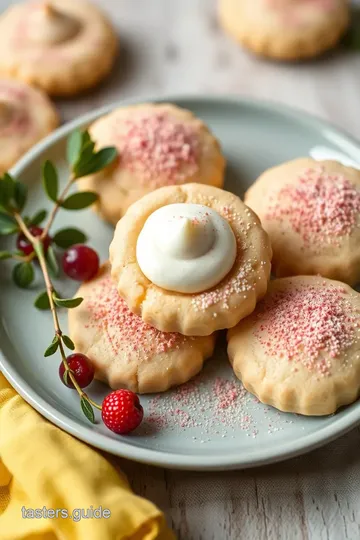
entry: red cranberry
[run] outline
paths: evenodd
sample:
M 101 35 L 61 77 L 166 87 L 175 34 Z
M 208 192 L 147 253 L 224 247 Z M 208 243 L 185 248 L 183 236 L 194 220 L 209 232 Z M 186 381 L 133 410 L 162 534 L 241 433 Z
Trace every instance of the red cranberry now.
M 16 242 L 17 248 L 21 251 L 27 256 L 33 253 L 34 249 L 32 245 L 26 237 L 21 233 L 18 237 Z M 29 229 L 30 233 L 35 237 L 41 236 L 43 232 L 42 228 L 35 226 L 31 226 Z M 51 243 L 51 238 L 47 235 L 43 241 L 43 245 L 45 254 Z
M 143 408 L 140 403 L 138 396 L 132 391 L 124 389 L 119 389 L 106 396 L 102 404 L 102 418 L 105 425 L 112 431 L 118 434 L 128 434 L 139 426 L 143 418 Z
M 99 269 L 99 258 L 97 253 L 91 248 L 82 244 L 78 244 L 69 248 L 65 253 L 63 257 L 63 269 L 66 275 L 72 279 L 79 281 L 86 281 L 92 279 L 97 273 Z
M 68 356 L 67 360 L 69 367 L 73 372 L 75 379 L 80 387 L 83 388 L 87 387 L 92 381 L 94 377 L 94 369 L 88 357 L 80 353 L 75 353 Z M 61 379 L 64 384 L 70 388 L 75 388 L 69 376 L 67 378 L 67 383 L 65 383 L 63 376 L 64 376 L 65 368 L 63 363 L 61 363 L 59 369 L 59 374 Z

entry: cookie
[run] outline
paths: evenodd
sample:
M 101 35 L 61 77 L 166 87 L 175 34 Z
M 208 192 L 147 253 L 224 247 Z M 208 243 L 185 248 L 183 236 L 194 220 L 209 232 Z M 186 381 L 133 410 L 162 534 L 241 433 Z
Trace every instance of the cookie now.
M 58 116 L 54 107 L 45 94 L 40 91 L 22 83 L 14 80 L 6 79 L 0 79 L 0 174 L 2 174 L 14 165 L 20 157 L 36 143 L 57 127 L 59 121 Z
M 103 172 L 82 179 L 79 183 L 80 189 L 96 191 L 100 197 L 97 209 L 104 219 L 115 225 L 130 205 L 143 196 L 157 188 L 168 185 L 178 185 L 191 182 L 197 182 L 222 187 L 225 162 L 218 142 L 204 123 L 188 111 L 170 104 L 155 104 L 147 103 L 118 109 L 96 121 L 90 128 L 91 135 L 99 147 L 115 145 L 119 152 L 119 161 Z
M 228 332 L 228 355 L 236 375 L 243 383 L 245 388 L 257 396 L 263 403 L 271 405 L 283 411 L 309 415 L 325 415 L 333 413 L 340 407 L 356 400 L 360 390 L 360 295 L 348 286 L 339 282 L 315 276 L 298 276 L 271 281 L 266 296 L 257 306 L 253 314 Z
M 82 285 L 78 294 L 85 299 L 80 306 L 69 311 L 69 322 L 70 334 L 76 346 L 76 350 L 87 355 L 95 368 L 95 376 L 109 385 L 112 389 L 127 388 L 138 393 L 161 392 L 188 381 L 201 370 L 205 359 L 212 355 L 216 336 L 200 337 L 185 337 L 176 333 L 163 333 L 144 323 L 141 318 L 131 312 L 119 296 L 115 286 L 111 279 L 109 267 L 105 265 L 95 279 Z
M 41 1 L 20 3 L 9 8 L 0 18 L 0 75 L 13 77 L 40 88 L 50 95 L 62 96 L 73 95 L 93 87 L 109 73 L 116 55 L 118 40 L 110 23 L 98 8 L 85 0 L 39 0 Z
M 334 161 L 317 162 L 309 158 L 301 158 L 273 168 L 262 174 L 245 195 L 245 201 L 258 215 L 264 228 L 269 234 L 273 249 L 273 273 L 278 277 L 318 274 L 331 279 L 337 279 L 352 285 L 360 281 L 360 171 L 343 165 Z
M 110 257 L 113 278 L 120 294 L 133 312 L 141 316 L 145 322 L 164 332 L 179 332 L 185 335 L 209 335 L 217 330 L 232 327 L 254 310 L 257 299 L 265 294 L 270 273 L 271 247 L 267 236 L 254 213 L 235 195 L 215 187 L 199 184 L 186 184 L 182 186 L 167 186 L 150 193 L 132 205 L 118 224 L 110 248 Z
M 336 45 L 347 28 L 349 21 L 349 2 L 345 0 L 219 0 L 219 16 L 220 22 L 226 32 L 237 41 L 256 54 L 278 60 L 288 61 L 305 59 L 317 56 Z

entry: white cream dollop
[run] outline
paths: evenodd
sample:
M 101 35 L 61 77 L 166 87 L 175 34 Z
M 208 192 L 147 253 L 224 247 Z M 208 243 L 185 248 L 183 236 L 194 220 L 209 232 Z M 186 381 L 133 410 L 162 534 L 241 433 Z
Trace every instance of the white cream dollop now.
M 237 248 L 235 236 L 229 223 L 216 211 L 206 206 L 198 204 L 178 203 L 168 205 L 160 208 L 151 214 L 146 221 L 138 237 L 136 249 L 137 261 L 143 274 L 153 283 L 160 287 L 171 291 L 183 293 L 196 293 L 204 291 L 218 284 L 230 271 L 235 261 Z
M 80 26 L 77 20 L 65 13 L 60 11 L 48 1 L 45 1 L 35 8 L 29 17 L 28 37 L 34 42 L 50 45 L 62 43 L 71 39 L 79 32 Z

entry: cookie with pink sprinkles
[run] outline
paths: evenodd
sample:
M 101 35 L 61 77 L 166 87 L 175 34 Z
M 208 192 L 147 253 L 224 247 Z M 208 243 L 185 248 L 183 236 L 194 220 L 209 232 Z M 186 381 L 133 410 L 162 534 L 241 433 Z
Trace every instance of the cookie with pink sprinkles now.
M 12 79 L 0 79 L 0 173 L 6 171 L 14 165 L 20 157 L 34 145 L 58 126 L 59 120 L 58 115 L 55 108 L 49 99 L 42 91 Z
M 235 195 L 215 187 L 194 183 L 181 186 L 170 186 L 161 188 L 147 195 L 132 205 L 118 223 L 110 248 L 110 259 L 113 277 L 120 295 L 132 311 L 142 317 L 145 322 L 164 332 L 178 332 L 187 336 L 207 336 L 220 329 L 232 327 L 254 310 L 257 300 L 265 294 L 270 274 L 271 248 L 269 240 L 256 215 Z
M 78 352 L 86 354 L 90 358 L 95 370 L 95 377 L 105 382 L 113 389 L 126 388 L 138 393 L 162 392 L 188 381 L 201 370 L 205 359 L 212 355 L 215 343 L 215 336 L 201 337 L 186 337 L 176 333 L 163 333 L 143 322 L 141 318 L 131 312 L 124 301 L 119 295 L 110 276 L 110 269 L 108 265 L 104 265 L 95 279 L 82 285 L 79 290 L 79 295 L 85 299 L 80 306 L 69 311 L 69 323 L 70 333 Z
M 347 28 L 349 21 L 349 0 L 219 0 L 219 14 L 220 22 L 226 32 L 238 42 L 253 52 L 262 56 L 277 60 L 291 61 L 311 58 L 320 55 L 336 45 Z
M 297 275 L 314 275 L 318 274 L 331 279 L 337 279 L 353 286 L 360 281 L 360 171 L 343 165 L 335 161 L 325 161 L 319 162 L 309 158 L 301 158 L 267 170 L 247 191 L 245 201 L 258 215 L 271 240 L 273 251 L 273 272 L 278 277 Z
M 94 86 L 108 74 L 113 65 L 118 47 L 118 39 L 111 24 L 99 8 L 86 0 L 35 0 L 20 2 L 10 2 L 11 6 L 0 16 L 0 75 L 11 77 L 38 87 L 50 95 L 67 96 L 77 94 Z
M 266 296 L 257 306 L 253 314 L 228 332 L 228 355 L 236 375 L 243 383 L 245 388 L 257 396 L 263 403 L 271 405 L 283 411 L 309 415 L 325 415 L 333 413 L 340 407 L 356 401 L 360 392 L 360 295 L 348 286 L 340 282 L 316 276 L 298 276 L 271 281 Z
M 90 128 L 91 136 L 99 147 L 116 146 L 119 153 L 119 159 L 113 166 L 100 173 L 83 178 L 79 182 L 80 189 L 94 191 L 99 194 L 99 202 L 95 208 L 104 219 L 115 225 L 131 204 L 156 188 L 171 185 L 180 185 L 191 182 L 195 182 L 223 187 L 225 162 L 219 143 L 204 123 L 189 111 L 170 104 L 158 104 L 146 103 L 126 107 L 122 107 L 95 121 Z

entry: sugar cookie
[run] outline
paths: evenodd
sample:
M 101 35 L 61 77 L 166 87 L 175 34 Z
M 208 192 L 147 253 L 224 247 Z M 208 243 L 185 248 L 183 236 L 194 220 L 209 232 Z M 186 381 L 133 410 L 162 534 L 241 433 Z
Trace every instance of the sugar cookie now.
M 0 18 L 0 75 L 10 76 L 36 86 L 53 95 L 73 95 L 93 86 L 107 75 L 113 64 L 117 48 L 117 38 L 112 27 L 100 10 L 85 0 L 41 0 L 35 2 L 19 3 L 9 8 Z
M 249 391 L 253 393 L 263 402 L 284 411 L 310 415 L 324 415 L 333 413 L 336 409 L 357 399 L 360 389 L 360 295 L 348 286 L 339 282 L 313 276 L 299 276 L 271 281 L 266 296 L 257 306 L 253 314 L 228 332 L 228 354 L 235 373 Z
M 258 214 L 264 228 L 269 234 L 273 249 L 273 271 L 277 277 L 296 275 L 318 274 L 333 279 L 338 279 L 352 285 L 360 281 L 360 171 L 333 161 L 318 162 L 308 158 L 301 158 L 271 169 L 262 174 L 245 195 L 245 203 Z
M 195 182 L 222 187 L 225 162 L 218 142 L 203 122 L 194 116 L 191 112 L 169 104 L 155 104 L 147 103 L 118 109 L 96 121 L 90 128 L 91 135 L 99 146 L 116 145 L 119 152 L 119 160 L 114 166 L 100 173 L 82 179 L 79 183 L 80 189 L 95 191 L 99 193 L 100 198 L 97 208 L 99 212 L 107 221 L 116 224 L 129 206 L 141 197 L 159 187 Z
M 219 0 L 219 18 L 224 29 L 237 41 L 255 53 L 264 56 L 279 60 L 299 60 L 316 56 L 335 46 L 346 29 L 349 22 L 349 0 Z
M 36 143 L 57 127 L 58 123 L 58 116 L 54 107 L 45 94 L 38 90 L 17 81 L 8 79 L 0 79 L 0 173 L 4 172 L 14 165 L 19 158 Z
M 109 266 L 105 265 L 95 279 L 80 286 L 79 295 L 85 299 L 80 306 L 69 311 L 69 320 L 70 334 L 76 345 L 76 350 L 87 355 L 94 365 L 97 378 L 107 383 L 114 389 L 125 387 L 135 392 L 142 393 L 161 392 L 187 381 L 201 370 L 205 359 L 212 355 L 216 336 L 200 337 L 186 337 L 176 333 L 163 333 L 144 323 L 141 318 L 131 312 L 120 297 L 110 276 Z
M 265 294 L 270 272 L 271 247 L 267 236 L 253 212 L 235 195 L 215 187 L 199 184 L 186 184 L 182 186 L 163 187 L 147 195 L 132 205 L 118 224 L 110 248 L 110 257 L 113 278 L 116 282 L 120 294 L 126 301 L 132 311 L 142 316 L 144 321 L 160 330 L 179 332 L 185 335 L 209 335 L 216 330 L 233 327 L 238 321 L 252 312 L 255 307 L 257 299 Z M 150 245 L 147 264 L 140 269 L 138 249 L 144 250 L 140 237 L 143 233 L 148 235 L 147 240 Z M 163 276 L 164 284 L 160 287 L 149 279 L 152 271 Z M 224 277 L 222 266 L 227 266 L 229 257 L 234 264 Z M 235 239 L 235 253 L 232 245 L 231 234 Z M 162 212 L 168 206 L 167 216 L 163 217 Z M 213 214 L 219 215 L 219 221 L 214 218 Z M 153 241 L 148 230 L 153 231 Z M 201 288 L 201 278 L 204 282 Z

